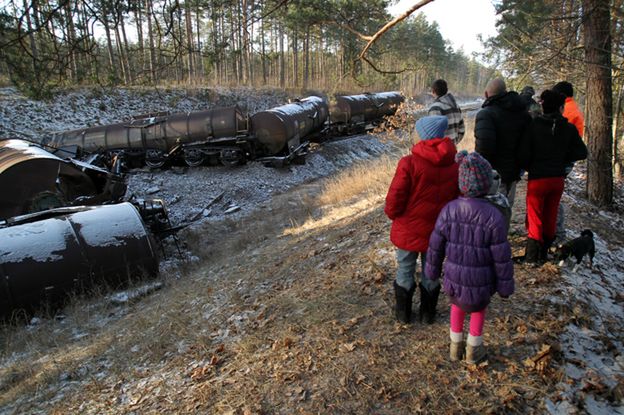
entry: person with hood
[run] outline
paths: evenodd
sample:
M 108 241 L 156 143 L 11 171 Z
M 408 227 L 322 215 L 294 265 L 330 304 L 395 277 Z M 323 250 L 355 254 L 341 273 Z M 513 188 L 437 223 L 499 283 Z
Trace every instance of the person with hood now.
M 517 151 L 524 131 L 531 122 L 531 117 L 527 112 L 525 103 L 515 91 L 507 91 L 505 82 L 500 77 L 490 81 L 487 85 L 485 92 L 486 99 L 476 117 L 475 126 L 475 151 L 482 155 L 501 176 L 501 182 L 500 191 L 509 199 L 510 207 L 514 205 L 516 185 L 520 178 L 520 169 L 517 157 Z
M 574 89 L 571 83 L 566 81 L 561 81 L 553 86 L 552 91 L 554 91 L 564 95 L 565 99 L 563 113 L 563 117 L 567 119 L 567 121 L 576 127 L 579 135 L 582 139 L 584 132 L 584 118 L 583 114 L 574 98 Z
M 434 103 L 428 108 L 428 115 L 441 115 L 447 117 L 448 121 L 448 126 L 444 136 L 450 138 L 456 146 L 463 139 L 465 132 L 465 127 L 461 111 L 453 95 L 448 92 L 447 82 L 441 78 L 432 83 L 431 92 L 435 99 Z
M 525 262 L 532 263 L 547 259 L 548 250 L 555 238 L 557 213 L 564 186 L 566 167 L 575 161 L 587 158 L 587 149 L 578 133 L 577 128 L 562 116 L 565 98 L 562 94 L 551 90 L 544 90 L 540 97 L 544 115 L 536 117 L 530 127 L 526 130 L 519 153 L 521 164 L 528 172 L 528 178 L 526 202 L 528 236 L 525 254 Z
M 462 196 L 447 204 L 440 213 L 430 238 L 426 262 L 425 277 L 436 282 L 443 276 L 444 291 L 449 297 L 451 303 L 450 320 L 450 360 L 455 361 L 462 359 L 465 350 L 466 361 L 471 364 L 478 363 L 486 358 L 486 351 L 483 345 L 483 333 L 486 311 L 492 295 L 497 292 L 504 299 L 514 293 L 514 272 L 510 245 L 507 239 L 507 225 L 504 215 L 498 207 L 485 198 L 492 186 L 493 172 L 489 163 L 476 152 L 470 153 L 464 150 L 458 153 L 455 158 L 459 165 L 459 178 L 458 185 Z M 470 312 L 469 334 L 466 347 L 463 338 L 464 318 Z
M 572 84 L 566 81 L 561 81 L 554 85 L 552 89 L 553 91 L 561 93 L 566 97 L 564 106 L 563 115 L 565 119 L 576 127 L 580 137 L 582 138 L 584 133 L 584 118 L 583 114 L 574 98 L 574 90 Z M 560 203 L 557 217 L 556 234 L 556 239 L 564 240 L 566 235 L 565 228 L 565 211 L 563 203 Z M 571 162 L 566 169 L 566 177 L 572 170 L 574 165 Z
M 519 95 L 525 103 L 526 108 L 531 117 L 535 117 L 541 113 L 541 106 L 532 98 L 535 94 L 535 89 L 531 86 L 525 86 L 521 91 Z
M 395 308 L 396 318 L 403 323 L 410 323 L 412 312 L 412 299 L 417 283 L 415 276 L 417 260 L 420 256 L 422 271 L 425 266 L 425 256 L 429 242 L 429 238 L 440 210 L 450 201 L 458 197 L 458 166 L 454 159 L 457 151 L 451 139 L 443 136 L 448 124 L 446 116 L 426 116 L 416 121 L 416 130 L 421 140 L 412 147 L 411 154 L 400 159 L 397 168 L 386 197 L 385 213 L 392 222 L 390 239 L 397 248 L 398 271 L 394 285 L 396 303 Z M 419 312 L 420 320 L 432 324 L 435 318 L 436 310 L 441 284 L 422 279 L 418 284 L 420 288 L 420 303 Z

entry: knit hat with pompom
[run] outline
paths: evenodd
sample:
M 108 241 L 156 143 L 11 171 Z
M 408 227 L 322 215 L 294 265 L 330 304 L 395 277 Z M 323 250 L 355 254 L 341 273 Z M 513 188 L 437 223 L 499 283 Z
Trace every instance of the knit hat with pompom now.
M 476 152 L 468 153 L 465 149 L 455 155 L 455 160 L 459 165 L 459 190 L 464 196 L 471 197 L 478 197 L 487 194 L 492 184 L 493 177 L 492 168 L 489 162 Z
M 444 138 L 444 134 L 448 127 L 448 120 L 446 116 L 435 115 L 433 116 L 426 116 L 419 119 L 416 123 L 415 127 L 420 139 L 423 140 L 427 140 L 435 138 Z

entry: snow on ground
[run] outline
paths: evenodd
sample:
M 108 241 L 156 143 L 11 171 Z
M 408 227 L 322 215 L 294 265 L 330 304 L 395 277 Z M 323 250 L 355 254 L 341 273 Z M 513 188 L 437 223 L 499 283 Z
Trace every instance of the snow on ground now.
M 226 216 L 235 219 L 250 212 L 270 200 L 273 195 L 285 192 L 293 187 L 320 177 L 329 176 L 356 162 L 378 156 L 388 150 L 389 144 L 381 141 L 375 135 L 361 135 L 326 143 L 313 149 L 306 157 L 305 165 L 291 165 L 285 168 L 268 168 L 257 162 L 251 162 L 244 166 L 235 167 L 209 166 L 193 168 L 173 167 L 168 170 L 151 171 L 147 169 L 135 170 L 128 173 L 129 185 L 128 194 L 144 199 L 155 198 L 162 198 L 167 204 L 171 220 L 174 224 L 185 223 L 194 219 L 214 221 L 221 220 Z
M 624 356 L 620 354 L 624 347 L 623 343 L 622 316 L 624 316 L 624 248 L 611 249 L 599 235 L 594 235 L 597 253 L 593 269 L 586 263 L 575 272 L 571 264 L 567 264 L 563 270 L 562 294 L 553 301 L 572 308 L 579 321 L 568 325 L 560 338 L 562 351 L 566 362 L 564 368 L 568 381 L 560 384 L 559 402 L 547 401 L 547 409 L 552 414 L 570 413 L 570 408 L 581 407 L 590 414 L 601 414 L 624 413 L 624 408 L 619 401 L 624 388 Z
M 575 272 L 572 260 L 562 268 L 562 279 L 557 295 L 550 300 L 558 307 L 570 307 L 577 318 L 576 322 L 570 323 L 560 337 L 561 348 L 565 362 L 564 371 L 567 378 L 559 384 L 560 395 L 546 402 L 546 408 L 550 414 L 578 413 L 579 409 L 592 415 L 605 414 L 623 414 L 624 382 L 624 332 L 622 324 L 624 313 L 624 248 L 606 240 L 613 233 L 623 233 L 624 221 L 617 213 L 602 210 L 596 211 L 582 196 L 586 179 L 586 163 L 578 163 L 567 181 L 565 197 L 568 206 L 574 206 L 574 213 L 586 211 L 588 216 L 597 219 L 592 223 L 582 223 L 566 218 L 568 240 L 578 237 L 583 229 L 590 228 L 594 233 L 596 252 L 593 268 L 589 268 L 587 258 Z M 601 219 L 610 227 L 605 229 L 600 223 Z M 622 195 L 621 191 L 616 189 L 616 199 Z

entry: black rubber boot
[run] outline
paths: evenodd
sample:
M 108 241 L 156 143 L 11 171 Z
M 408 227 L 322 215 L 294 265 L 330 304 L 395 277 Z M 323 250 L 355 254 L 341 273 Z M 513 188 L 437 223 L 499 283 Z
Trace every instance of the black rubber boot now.
M 554 239 L 545 239 L 543 244 L 541 247 L 539 255 L 539 261 L 542 262 L 547 262 L 548 260 L 548 256 L 549 250 L 552 245 L 554 241 Z
M 433 324 L 437 313 L 437 305 L 441 288 L 439 285 L 432 291 L 430 292 L 426 289 L 422 283 L 419 284 L 421 294 L 420 321 L 429 324 Z
M 540 258 L 540 254 L 542 249 L 542 245 L 539 241 L 528 238 L 527 241 L 524 262 L 526 263 L 533 264 L 537 264 Z
M 407 290 L 400 286 L 394 281 L 395 298 L 396 302 L 395 307 L 395 314 L 397 319 L 401 322 L 407 324 L 411 322 L 412 310 L 412 300 L 415 289 L 415 286 L 408 290 Z
M 419 284 L 420 293 L 419 316 L 419 322 L 421 322 L 422 323 L 426 316 L 429 305 L 429 301 L 430 301 L 428 292 L 420 282 Z

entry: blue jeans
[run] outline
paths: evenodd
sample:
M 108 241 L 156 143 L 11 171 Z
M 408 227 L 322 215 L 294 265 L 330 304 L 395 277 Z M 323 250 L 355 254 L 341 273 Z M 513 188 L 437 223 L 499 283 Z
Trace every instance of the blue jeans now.
M 396 284 L 409 291 L 416 285 L 415 277 L 416 271 L 416 265 L 419 255 L 421 259 L 421 272 L 419 278 L 420 281 L 429 292 L 440 285 L 439 280 L 433 281 L 423 277 L 426 263 L 426 252 L 416 252 L 408 251 L 397 248 L 397 260 L 398 264 Z

